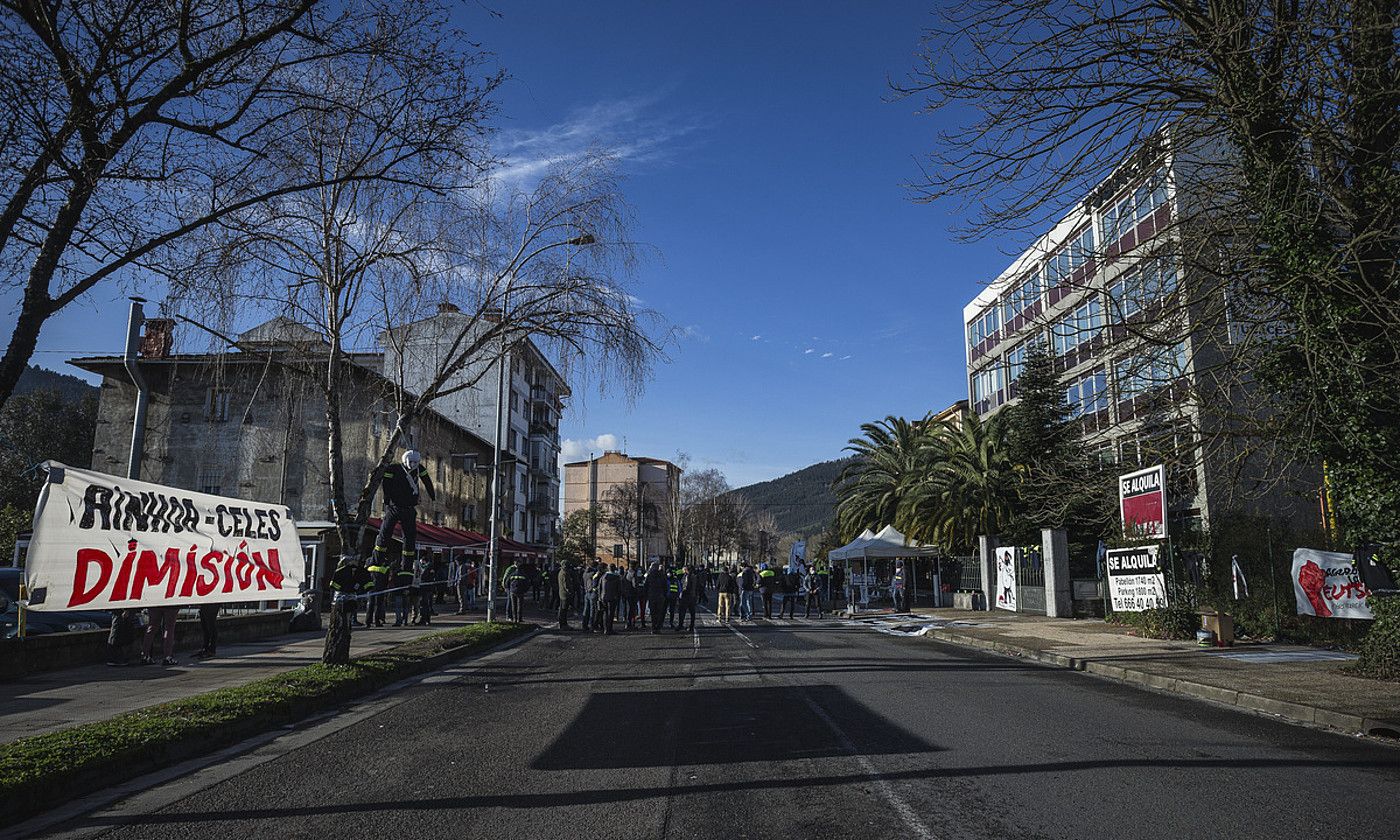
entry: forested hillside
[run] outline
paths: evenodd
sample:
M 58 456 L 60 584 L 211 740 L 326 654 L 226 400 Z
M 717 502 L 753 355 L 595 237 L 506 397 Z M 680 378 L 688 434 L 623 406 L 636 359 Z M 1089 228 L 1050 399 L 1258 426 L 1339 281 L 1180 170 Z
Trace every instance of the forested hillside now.
M 735 493 L 744 497 L 755 507 L 773 513 L 780 531 L 805 537 L 819 532 L 832 521 L 836 500 L 830 486 L 849 459 L 840 459 L 815 464 L 779 478 L 736 489 Z

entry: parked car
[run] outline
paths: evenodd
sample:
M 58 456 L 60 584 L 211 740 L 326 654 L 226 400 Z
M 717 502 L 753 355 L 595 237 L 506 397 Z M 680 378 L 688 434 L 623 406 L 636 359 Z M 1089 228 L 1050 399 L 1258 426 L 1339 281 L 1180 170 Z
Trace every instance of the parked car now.
M 25 615 L 26 635 L 35 635 L 62 632 L 105 629 L 110 627 L 112 617 L 110 611 L 90 610 L 54 612 L 41 612 L 29 610 Z M 19 626 L 18 605 L 20 586 L 23 579 L 23 570 L 16 568 L 0 568 L 0 631 L 6 639 L 18 635 Z

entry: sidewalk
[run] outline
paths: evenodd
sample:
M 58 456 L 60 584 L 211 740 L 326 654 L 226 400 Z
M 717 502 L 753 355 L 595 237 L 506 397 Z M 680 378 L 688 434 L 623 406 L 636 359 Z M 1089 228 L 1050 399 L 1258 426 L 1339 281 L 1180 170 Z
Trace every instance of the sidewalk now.
M 1199 649 L 1194 642 L 1144 639 L 1098 620 L 1070 620 L 1001 612 L 972 612 L 948 609 L 919 610 L 915 617 L 871 616 L 854 620 L 884 626 L 894 632 L 1023 657 L 1108 678 L 1354 734 L 1374 734 L 1400 738 L 1400 685 L 1350 676 L 1340 670 L 1353 656 L 1315 648 L 1277 644 L 1239 644 L 1231 648 Z
M 216 658 L 205 662 L 181 656 L 179 666 L 86 666 L 42 673 L 0 684 L 0 745 L 21 738 L 107 718 L 140 708 L 245 683 L 320 661 L 325 641 L 323 632 L 290 634 L 263 641 L 222 645 Z M 350 652 L 355 656 L 398 645 L 427 634 L 459 627 L 485 618 L 482 608 L 462 617 L 451 614 L 455 604 L 438 605 L 449 612 L 437 614 L 429 626 L 386 627 L 370 629 L 354 628 Z M 502 608 L 497 620 L 505 620 Z

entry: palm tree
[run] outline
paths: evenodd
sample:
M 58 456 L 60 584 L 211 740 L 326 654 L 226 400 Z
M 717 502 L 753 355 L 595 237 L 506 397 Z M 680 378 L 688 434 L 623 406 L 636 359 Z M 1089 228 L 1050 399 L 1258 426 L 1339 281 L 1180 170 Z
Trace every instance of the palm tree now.
M 958 423 L 945 423 L 926 437 L 920 456 L 919 477 L 905 488 L 898 518 L 906 535 L 912 539 L 941 545 L 950 550 L 967 550 L 973 547 L 978 535 L 993 535 L 1013 517 L 1017 497 L 1018 471 L 1007 454 L 1005 422 L 997 417 L 984 421 L 969 413 Z
M 862 425 L 863 437 L 851 439 L 846 449 L 854 456 L 832 485 L 838 497 L 836 522 L 843 539 L 849 540 L 865 529 L 896 523 L 904 496 L 910 485 L 919 478 L 923 461 L 922 454 L 928 443 L 929 418 L 912 421 L 902 417 L 888 416 L 883 420 Z

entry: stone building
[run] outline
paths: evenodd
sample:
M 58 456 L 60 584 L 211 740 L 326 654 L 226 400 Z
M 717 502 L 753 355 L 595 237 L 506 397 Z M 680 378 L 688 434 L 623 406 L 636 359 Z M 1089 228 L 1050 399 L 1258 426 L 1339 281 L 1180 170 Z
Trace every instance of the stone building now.
M 184 489 L 288 505 L 299 524 L 333 521 L 326 442 L 328 431 L 324 400 L 314 376 L 325 368 L 325 347 L 314 333 L 280 317 L 241 335 L 243 351 L 213 354 L 175 354 L 164 351 L 142 357 L 139 364 L 150 391 L 141 469 L 141 479 Z M 418 448 L 437 488 L 436 500 L 423 499 L 419 521 L 461 529 L 483 531 L 487 520 L 487 479 L 493 451 L 488 441 L 432 409 L 420 417 L 398 449 Z M 394 426 L 394 384 L 382 375 L 379 354 L 353 355 L 344 367 L 340 391 L 347 504 L 354 506 L 370 466 L 378 459 Z M 92 463 L 93 469 L 116 475 L 126 475 L 136 392 L 119 355 L 71 359 L 70 364 L 102 377 Z M 382 514 L 382 498 L 376 492 L 372 509 L 375 516 Z

